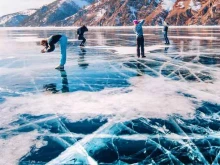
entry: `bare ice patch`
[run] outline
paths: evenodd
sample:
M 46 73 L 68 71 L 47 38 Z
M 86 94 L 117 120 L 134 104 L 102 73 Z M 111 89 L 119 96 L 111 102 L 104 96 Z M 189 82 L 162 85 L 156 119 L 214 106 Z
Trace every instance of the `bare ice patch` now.
M 102 46 L 90 46 L 86 48 L 94 49 L 109 50 L 115 51 L 115 53 L 117 53 L 119 55 L 126 55 L 131 54 L 135 55 L 136 53 L 136 47 L 128 46 Z M 154 45 L 152 46 L 146 46 L 145 48 L 145 52 L 148 52 L 156 50 L 161 50 L 167 47 L 171 47 L 173 46 L 161 45 Z
M 169 38 L 182 39 L 194 39 L 207 40 L 216 40 L 219 38 L 217 37 L 212 37 L 214 36 L 209 37 L 199 36 L 169 36 Z
M 133 34 L 116 34 L 119 36 L 134 36 L 135 37 L 137 35 Z M 144 36 L 152 36 L 153 35 L 154 36 L 156 34 L 146 34 L 145 32 Z
M 28 37 L 28 36 L 24 37 L 16 37 L 13 39 L 17 42 L 39 42 L 43 39 L 45 38 L 40 38 L 32 36 Z

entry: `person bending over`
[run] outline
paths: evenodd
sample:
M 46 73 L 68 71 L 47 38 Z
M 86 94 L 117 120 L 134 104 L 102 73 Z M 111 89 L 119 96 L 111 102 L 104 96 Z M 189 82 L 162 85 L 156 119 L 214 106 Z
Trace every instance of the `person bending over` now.
M 144 51 L 144 42 L 143 29 L 142 27 L 145 21 L 146 20 L 137 21 L 139 20 L 135 20 L 133 21 L 134 25 L 134 31 L 136 35 L 137 41 L 137 56 L 139 59 L 140 55 L 141 54 L 142 57 L 142 58 L 146 57 Z M 140 49 L 141 47 L 141 52 L 142 53 L 140 53 Z
M 78 40 L 82 40 L 81 44 L 79 45 L 83 47 L 85 46 L 85 44 L 86 40 L 84 36 L 84 33 L 88 31 L 88 29 L 84 24 L 83 26 L 77 29 L 78 39 Z
M 64 66 L 66 62 L 66 57 L 67 41 L 68 40 L 67 37 L 64 35 L 53 35 L 48 38 L 49 39 L 42 40 L 40 44 L 45 47 L 42 51 L 41 49 L 41 53 L 46 53 L 53 52 L 55 49 L 55 45 L 58 41 L 60 44 L 61 52 L 61 56 L 60 65 L 55 68 L 56 69 L 60 70 L 64 70 Z

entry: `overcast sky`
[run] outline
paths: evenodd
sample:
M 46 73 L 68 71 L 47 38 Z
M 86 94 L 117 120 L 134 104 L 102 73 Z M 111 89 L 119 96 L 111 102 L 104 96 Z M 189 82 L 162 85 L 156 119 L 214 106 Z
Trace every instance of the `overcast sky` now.
M 0 16 L 7 14 L 8 14 L 20 11 L 31 8 L 38 8 L 44 5 L 45 4 L 47 4 L 56 0 L 0 0 Z

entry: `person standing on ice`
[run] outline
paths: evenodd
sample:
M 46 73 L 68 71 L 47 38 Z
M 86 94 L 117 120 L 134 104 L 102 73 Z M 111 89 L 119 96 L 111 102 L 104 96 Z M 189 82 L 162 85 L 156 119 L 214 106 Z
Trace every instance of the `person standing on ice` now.
M 164 34 L 165 44 L 169 45 L 170 43 L 168 37 L 168 22 L 167 24 L 164 20 L 163 24 L 164 28 L 163 30 Z
M 55 68 L 56 69 L 60 70 L 64 70 L 64 66 L 66 62 L 66 56 L 67 42 L 68 40 L 66 36 L 64 35 L 53 35 L 48 38 L 49 39 L 42 40 L 40 44 L 45 47 L 42 51 L 41 49 L 41 53 L 46 53 L 53 52 L 55 49 L 55 45 L 58 41 L 60 44 L 61 52 L 61 56 L 60 65 Z
M 88 31 L 88 29 L 84 24 L 83 26 L 77 29 L 78 39 L 78 40 L 82 40 L 81 44 L 79 45 L 83 47 L 85 46 L 85 44 L 86 40 L 84 36 L 84 33 Z
M 144 51 L 144 42 L 143 29 L 142 27 L 145 21 L 146 20 L 137 21 L 139 20 L 135 20 L 133 21 L 134 25 L 134 31 L 136 35 L 137 43 L 137 56 L 139 59 L 141 53 L 142 58 L 146 57 Z M 140 49 L 141 47 L 141 51 L 140 53 Z

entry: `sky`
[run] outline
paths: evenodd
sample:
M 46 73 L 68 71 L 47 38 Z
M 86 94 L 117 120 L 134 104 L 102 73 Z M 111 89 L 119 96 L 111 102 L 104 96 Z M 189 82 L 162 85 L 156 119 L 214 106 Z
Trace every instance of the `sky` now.
M 13 13 L 27 9 L 34 8 L 38 8 L 44 5 L 45 4 L 51 3 L 52 2 L 56 0 L 0 0 L 0 16 L 7 14 Z

